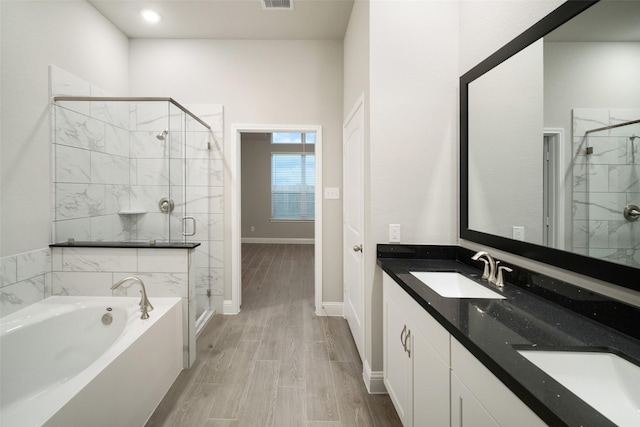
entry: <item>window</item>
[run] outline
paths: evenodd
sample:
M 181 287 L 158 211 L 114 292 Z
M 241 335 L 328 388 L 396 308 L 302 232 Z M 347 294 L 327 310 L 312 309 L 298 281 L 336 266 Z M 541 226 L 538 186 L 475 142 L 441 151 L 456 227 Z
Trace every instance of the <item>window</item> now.
M 292 132 L 275 132 L 271 134 L 271 144 L 315 144 L 315 140 L 316 136 L 315 132 L 310 133 Z
M 291 220 L 295 221 L 314 220 L 315 204 L 315 153 L 272 153 L 271 158 L 271 214 L 272 220 Z

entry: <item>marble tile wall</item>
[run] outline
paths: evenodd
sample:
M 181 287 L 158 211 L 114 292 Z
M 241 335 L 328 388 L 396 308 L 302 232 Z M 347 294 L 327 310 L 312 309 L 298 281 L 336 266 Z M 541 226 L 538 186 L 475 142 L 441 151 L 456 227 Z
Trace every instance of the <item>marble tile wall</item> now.
M 135 224 L 130 217 L 123 217 L 117 213 L 129 205 L 130 193 L 130 173 L 129 126 L 130 114 L 128 102 L 78 102 L 64 101 L 52 106 L 53 187 L 53 238 L 57 243 L 68 239 L 100 241 L 115 240 L 132 240 Z M 50 69 L 51 96 L 110 96 L 112 95 L 52 65 Z
M 37 250 L 6 257 L 0 258 L 0 317 L 7 315 L 27 306 L 40 301 L 51 295 L 51 253 L 48 247 L 44 249 Z
M 587 134 L 589 130 L 640 119 L 640 109 L 573 109 L 573 142 L 574 146 L 573 191 L 573 241 L 574 251 L 591 256 L 629 265 L 640 268 L 640 222 L 628 222 L 623 216 L 623 210 L 627 204 L 640 205 L 640 139 L 630 140 L 631 135 L 640 135 L 640 123 Z M 586 154 L 587 147 L 593 147 L 593 154 Z

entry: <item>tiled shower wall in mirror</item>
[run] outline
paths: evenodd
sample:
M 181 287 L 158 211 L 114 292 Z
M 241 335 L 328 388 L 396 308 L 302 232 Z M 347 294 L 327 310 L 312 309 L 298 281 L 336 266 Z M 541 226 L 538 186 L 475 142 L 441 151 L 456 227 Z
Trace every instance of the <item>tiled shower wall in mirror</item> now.
M 601 131 L 586 133 L 591 130 L 632 121 L 640 119 L 640 109 L 573 109 L 573 248 L 576 252 L 603 259 L 640 268 L 640 221 L 631 222 L 625 219 L 623 212 L 626 206 L 631 204 L 640 206 L 640 138 L 632 138 L 640 135 L 640 123 L 617 127 Z
M 70 187 L 66 205 L 63 198 L 53 206 L 52 218 L 62 219 L 53 230 L 57 241 L 66 241 L 66 226 L 75 220 L 81 227 L 74 227 L 73 237 L 79 240 L 135 240 L 155 237 L 136 234 L 138 222 L 132 217 L 118 215 L 118 211 L 132 206 L 124 206 L 132 192 L 137 191 L 142 201 L 148 195 L 148 186 L 135 189 L 130 185 L 132 176 L 143 183 L 145 163 L 154 163 L 153 149 L 140 145 L 138 135 L 152 132 L 145 128 L 145 122 L 153 127 L 152 112 L 137 111 L 134 115 L 127 104 L 101 104 L 77 103 L 65 112 L 69 117 L 68 125 L 61 123 L 62 144 L 56 147 L 55 157 L 63 156 L 67 160 L 79 157 L 87 161 L 68 162 L 71 167 L 57 171 L 52 164 L 54 180 L 87 187 L 78 191 L 96 195 L 79 203 Z M 198 315 L 211 305 L 218 312 L 222 311 L 224 295 L 223 280 L 223 163 L 221 150 L 223 138 L 223 106 L 203 104 L 184 106 L 211 126 L 212 133 L 192 132 L 183 145 L 174 145 L 183 151 L 186 170 L 179 173 L 184 178 L 173 189 L 176 193 L 184 191 L 184 208 L 196 221 L 196 234 L 188 239 L 201 243 L 193 255 Z M 51 271 L 51 253 L 49 247 L 0 259 L 0 317 L 56 293 L 52 289 L 63 289 L 62 283 L 53 287 Z M 52 65 L 50 69 L 51 96 L 113 96 L 100 89 Z M 91 170 L 100 166 L 103 173 L 95 178 L 100 182 L 91 183 Z M 142 162 L 130 162 L 129 155 L 144 152 Z M 159 220 L 160 215 L 149 214 L 147 221 Z M 132 119 L 139 134 L 129 132 Z M 211 141 L 210 149 L 205 143 Z

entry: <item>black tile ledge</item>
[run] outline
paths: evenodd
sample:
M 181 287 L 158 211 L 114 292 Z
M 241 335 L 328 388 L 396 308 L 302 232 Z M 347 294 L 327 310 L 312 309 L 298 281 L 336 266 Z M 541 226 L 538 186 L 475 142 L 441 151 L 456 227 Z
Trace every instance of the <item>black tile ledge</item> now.
M 378 246 L 378 265 L 482 363 L 548 424 L 555 426 L 615 426 L 612 422 L 540 370 L 518 353 L 517 349 L 525 347 L 607 350 L 624 357 L 638 365 L 640 361 L 640 309 L 547 276 L 509 264 L 515 271 L 506 277 L 507 282 L 501 291 L 508 299 L 495 300 L 443 298 L 411 275 L 409 271 L 456 271 L 480 283 L 481 264 L 471 260 L 474 251 L 456 246 L 392 245 L 382 244 Z
M 76 241 L 72 242 L 67 242 L 50 244 L 49 247 L 74 248 L 78 248 L 82 247 L 87 248 L 135 248 L 158 249 L 194 249 L 202 244 L 198 242 L 181 243 L 161 242 L 150 243 L 150 241 L 140 242 L 102 242 L 80 241 Z

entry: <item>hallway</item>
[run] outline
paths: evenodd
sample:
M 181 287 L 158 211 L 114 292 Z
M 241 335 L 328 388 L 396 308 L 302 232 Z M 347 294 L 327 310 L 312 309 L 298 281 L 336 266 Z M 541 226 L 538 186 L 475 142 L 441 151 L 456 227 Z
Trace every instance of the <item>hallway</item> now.
M 243 303 L 241 313 L 236 316 L 215 315 L 197 339 L 197 360 L 192 368 L 182 372 L 148 422 L 146 426 L 205 426 L 210 427 L 299 426 L 312 427 L 397 426 L 401 425 L 388 395 L 368 395 L 362 379 L 362 366 L 345 318 L 317 317 L 314 313 L 314 245 L 300 245 L 242 244 Z

